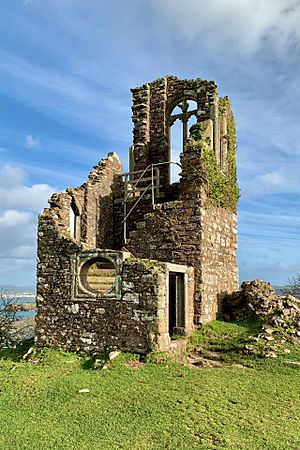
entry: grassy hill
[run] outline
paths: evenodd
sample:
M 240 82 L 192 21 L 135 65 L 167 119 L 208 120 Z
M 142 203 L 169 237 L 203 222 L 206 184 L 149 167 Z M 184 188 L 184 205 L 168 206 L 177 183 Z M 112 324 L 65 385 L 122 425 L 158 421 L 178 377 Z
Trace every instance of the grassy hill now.
M 36 449 L 40 450 L 149 449 L 269 449 L 300 449 L 300 350 L 299 346 L 287 346 L 277 359 L 258 359 L 244 353 L 244 348 L 248 335 L 255 331 L 256 324 L 246 322 L 242 324 L 214 322 L 193 336 L 189 350 L 183 362 L 170 359 L 164 354 L 150 356 L 146 362 L 140 362 L 135 355 L 123 354 L 111 362 L 105 362 L 106 356 L 101 354 L 96 363 L 94 359 L 60 351 L 48 350 L 35 350 L 28 361 L 21 360 L 28 344 L 23 344 L 15 352 L 3 351 L 0 355 L 0 448 L 7 450 Z M 90 392 L 79 393 L 82 388 Z

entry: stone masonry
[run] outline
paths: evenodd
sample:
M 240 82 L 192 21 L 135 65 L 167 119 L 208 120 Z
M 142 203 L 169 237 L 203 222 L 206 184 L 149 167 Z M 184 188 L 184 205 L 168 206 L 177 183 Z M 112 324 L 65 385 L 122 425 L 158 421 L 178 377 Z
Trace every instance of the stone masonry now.
M 231 110 L 227 100 L 221 105 L 214 82 L 201 80 L 180 80 L 175 77 L 165 77 L 133 90 L 133 145 L 130 150 L 130 173 L 123 174 L 121 161 L 114 152 L 94 167 L 86 183 L 77 188 L 69 188 L 63 193 L 53 195 L 49 201 L 51 207 L 45 209 L 39 218 L 38 239 L 36 342 L 40 345 L 90 351 L 102 351 L 112 349 L 141 352 L 169 350 L 172 336 L 178 334 L 189 335 L 194 328 L 216 318 L 223 296 L 238 289 L 238 275 L 236 261 L 237 227 L 236 211 L 213 196 L 211 185 L 215 183 L 212 172 L 220 177 L 222 189 L 226 189 L 225 179 L 235 166 L 235 146 L 230 133 Z M 170 128 L 175 120 L 181 120 L 183 128 L 183 150 L 180 157 L 181 175 L 178 183 L 170 183 Z M 189 118 L 195 116 L 199 127 L 197 139 L 188 134 Z M 189 99 L 198 104 L 196 110 L 189 110 Z M 207 155 L 214 160 L 211 171 L 207 164 Z M 181 109 L 180 115 L 172 113 L 176 107 Z

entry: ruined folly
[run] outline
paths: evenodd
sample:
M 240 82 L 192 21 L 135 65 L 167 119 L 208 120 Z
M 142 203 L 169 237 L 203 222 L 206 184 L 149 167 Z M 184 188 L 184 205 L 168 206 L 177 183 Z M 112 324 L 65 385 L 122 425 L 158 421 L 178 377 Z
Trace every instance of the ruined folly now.
M 223 296 L 238 289 L 238 273 L 236 261 L 237 229 L 236 207 L 239 195 L 236 178 L 236 146 L 234 121 L 228 97 L 218 98 L 216 83 L 202 79 L 182 80 L 171 75 L 132 89 L 133 144 L 129 152 L 129 172 L 123 174 L 121 161 L 116 153 L 111 153 L 94 167 L 83 185 L 52 196 L 49 201 L 50 207 L 45 209 L 39 217 L 38 240 L 36 339 L 38 345 L 88 351 L 103 351 L 113 349 L 137 352 L 160 351 L 169 350 L 173 336 L 188 335 L 197 327 L 216 318 Z M 180 159 L 174 161 L 171 142 L 172 126 L 180 123 L 182 139 Z M 171 182 L 175 166 L 179 171 L 179 180 Z

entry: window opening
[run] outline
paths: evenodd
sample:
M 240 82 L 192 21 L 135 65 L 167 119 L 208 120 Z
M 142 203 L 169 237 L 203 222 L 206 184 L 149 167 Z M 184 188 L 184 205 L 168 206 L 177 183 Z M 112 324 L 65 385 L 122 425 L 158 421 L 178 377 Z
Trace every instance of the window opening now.
M 185 97 L 174 106 L 170 118 L 170 161 L 176 162 L 180 163 L 180 153 L 184 152 L 190 126 L 197 122 L 197 102 L 194 100 L 187 100 Z M 170 179 L 171 183 L 178 181 L 179 179 L 180 168 L 176 165 L 170 165 Z
M 182 124 L 177 119 L 171 128 L 170 133 L 170 147 L 171 149 L 170 160 L 176 163 L 180 163 L 180 153 L 182 153 L 182 143 L 183 139 L 182 128 Z M 181 170 L 179 166 L 175 164 L 170 164 L 170 183 L 179 182 L 179 174 Z
M 75 213 L 72 207 L 70 207 L 69 216 L 69 224 L 70 236 L 73 238 L 75 238 L 76 230 L 75 231 L 75 226 L 76 218 Z
M 81 235 L 80 222 L 80 215 L 77 207 L 74 201 L 73 200 L 70 206 L 69 219 L 69 229 L 71 237 L 75 239 L 80 240 Z
M 116 270 L 114 264 L 110 260 L 103 258 L 95 258 L 84 263 L 81 269 L 80 274 L 80 279 L 83 286 L 88 290 L 95 293 L 102 294 L 108 293 L 110 291 L 115 287 L 116 275 Z

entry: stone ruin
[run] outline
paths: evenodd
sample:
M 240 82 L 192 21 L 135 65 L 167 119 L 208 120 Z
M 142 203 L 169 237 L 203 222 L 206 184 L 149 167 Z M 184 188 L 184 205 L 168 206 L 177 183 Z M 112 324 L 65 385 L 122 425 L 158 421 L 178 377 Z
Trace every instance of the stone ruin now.
M 181 80 L 171 75 L 133 89 L 133 144 L 129 151 L 130 169 L 123 174 L 121 161 L 116 153 L 111 153 L 96 165 L 83 185 L 52 196 L 49 201 L 50 207 L 45 209 L 39 217 L 38 234 L 37 293 L 36 343 L 43 346 L 90 351 L 103 351 L 114 349 L 137 352 L 166 351 L 170 349 L 172 336 L 188 335 L 197 327 L 216 318 L 222 297 L 238 289 L 238 272 L 236 260 L 237 232 L 236 206 L 238 198 L 235 156 L 236 147 L 234 122 L 228 97 L 218 98 L 216 83 L 199 79 Z M 182 147 L 179 161 L 174 161 L 170 141 L 172 125 L 178 121 L 182 123 Z M 180 168 L 179 182 L 171 182 L 171 168 L 175 165 Z M 191 119 L 196 122 L 190 129 Z
M 272 357 L 276 357 L 278 351 L 290 351 L 284 347 L 289 343 L 296 344 L 300 344 L 300 299 L 289 294 L 277 295 L 273 287 L 270 283 L 260 280 L 255 280 L 248 282 L 243 282 L 239 290 L 227 296 L 223 299 L 222 310 L 224 320 L 242 321 L 246 319 L 254 319 L 260 322 L 261 326 L 260 333 L 256 336 L 249 337 L 249 342 L 246 346 L 247 352 L 260 356 Z

